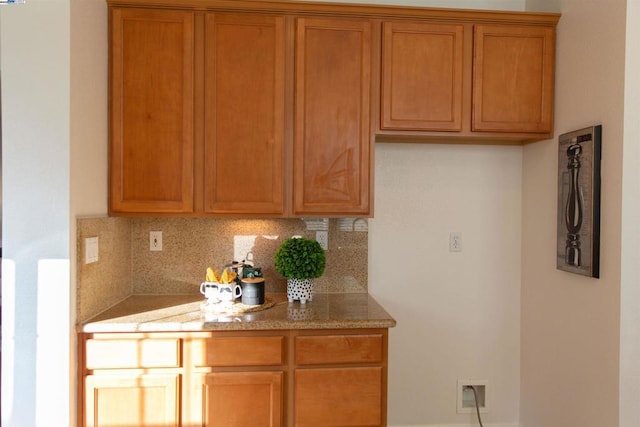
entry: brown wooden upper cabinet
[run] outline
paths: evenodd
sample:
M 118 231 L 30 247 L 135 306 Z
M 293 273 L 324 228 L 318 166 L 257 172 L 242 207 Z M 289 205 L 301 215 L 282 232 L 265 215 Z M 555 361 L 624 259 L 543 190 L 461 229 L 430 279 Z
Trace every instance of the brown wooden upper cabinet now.
M 476 25 L 474 39 L 473 78 L 473 131 L 524 132 L 547 134 L 552 133 L 554 81 L 554 29 L 550 27 L 491 25 Z
M 208 213 L 223 213 L 234 214 L 243 213 L 284 215 L 285 211 L 284 189 L 285 99 L 285 20 L 283 16 L 252 14 L 211 13 L 206 13 L 204 92 L 205 129 L 204 142 L 204 211 Z
M 111 11 L 111 93 L 110 212 L 117 215 L 158 214 L 197 216 L 370 216 L 372 150 L 371 106 L 373 46 L 371 20 L 357 19 L 301 17 L 259 13 L 197 12 L 113 7 Z
M 383 23 L 382 102 L 381 129 L 440 131 L 462 131 L 464 46 L 463 42 L 465 25 L 459 24 L 444 24 L 405 22 L 387 22 Z
M 552 136 L 554 75 L 554 25 L 547 25 L 448 23 L 392 21 L 383 23 L 382 74 L 380 137 L 393 136 L 440 138 L 463 138 L 512 141 L 526 141 L 546 138 Z
M 341 215 L 345 216 L 366 215 L 370 214 L 370 195 L 372 135 L 371 131 L 372 37 L 372 22 L 366 19 L 314 18 L 297 18 L 296 38 L 294 172 L 294 214 L 299 215 Z
M 373 216 L 373 143 L 377 140 L 519 143 L 550 138 L 553 132 L 555 30 L 558 14 L 438 9 L 275 0 L 174 0 L 162 0 L 156 8 L 146 0 L 109 0 L 109 134 L 109 214 L 130 216 L 317 217 Z
M 110 192 L 110 212 L 142 212 L 185 213 L 192 212 L 194 199 L 194 77 L 193 73 L 194 47 L 194 13 L 187 11 L 136 9 L 123 9 L 111 10 L 110 45 Z
M 284 168 L 285 40 L 284 17 L 255 14 L 209 13 L 199 15 L 189 11 L 113 8 L 111 18 L 111 96 L 110 209 L 111 213 L 196 214 L 223 214 L 284 215 Z

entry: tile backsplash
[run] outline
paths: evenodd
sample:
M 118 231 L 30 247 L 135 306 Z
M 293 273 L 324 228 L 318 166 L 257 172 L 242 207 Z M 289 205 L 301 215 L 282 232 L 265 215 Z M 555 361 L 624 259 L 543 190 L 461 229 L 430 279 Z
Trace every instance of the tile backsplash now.
M 274 254 L 285 239 L 294 235 L 315 238 L 315 231 L 307 229 L 307 224 L 302 219 L 253 219 L 241 220 L 201 218 L 78 218 L 78 273 L 77 277 L 78 295 L 77 320 L 83 322 L 132 294 L 185 294 L 198 293 L 199 284 L 203 281 L 208 265 L 218 270 L 230 262 L 246 260 L 262 268 L 267 292 L 286 292 L 286 281 L 274 270 Z M 356 231 L 352 231 L 353 221 L 330 219 L 329 224 L 329 248 L 326 252 L 327 262 L 323 276 L 314 280 L 314 292 L 367 292 L 368 234 L 362 220 L 356 220 Z M 99 262 L 84 265 L 84 238 L 99 237 Z M 150 251 L 149 235 L 151 231 L 162 231 L 163 251 Z
M 132 294 L 131 244 L 131 225 L 126 219 L 101 217 L 99 218 L 85 218 L 77 220 L 77 300 L 76 315 L 79 322 L 83 321 L 101 312 Z M 98 236 L 99 255 L 96 263 L 85 264 L 85 238 Z

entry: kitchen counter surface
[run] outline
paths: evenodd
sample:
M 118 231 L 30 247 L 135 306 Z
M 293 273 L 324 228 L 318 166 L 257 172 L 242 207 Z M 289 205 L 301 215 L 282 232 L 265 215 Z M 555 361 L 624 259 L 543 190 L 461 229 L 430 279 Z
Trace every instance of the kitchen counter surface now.
M 314 294 L 313 300 L 303 305 L 298 301 L 291 303 L 287 302 L 286 294 L 267 294 L 265 303 L 270 308 L 250 307 L 246 313 L 221 313 L 217 308 L 206 305 L 201 295 L 134 295 L 86 322 L 78 326 L 78 331 L 90 333 L 97 332 L 140 332 L 239 330 L 308 329 L 383 328 L 395 327 L 396 322 L 368 293 L 334 293 L 330 294 Z

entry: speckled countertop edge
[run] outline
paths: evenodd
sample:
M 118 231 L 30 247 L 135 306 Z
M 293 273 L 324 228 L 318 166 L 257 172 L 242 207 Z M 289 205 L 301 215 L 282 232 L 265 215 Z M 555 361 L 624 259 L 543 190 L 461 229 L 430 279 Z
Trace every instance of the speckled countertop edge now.
M 77 326 L 78 332 L 92 333 L 131 332 L 213 331 L 222 330 L 274 330 L 299 329 L 391 328 L 397 324 L 394 318 L 367 293 L 329 293 L 314 295 L 313 300 L 303 305 L 296 301 L 289 304 L 285 294 L 268 294 L 267 299 L 272 306 L 264 310 L 241 314 L 218 313 L 205 308 L 201 295 L 132 295 L 99 315 Z

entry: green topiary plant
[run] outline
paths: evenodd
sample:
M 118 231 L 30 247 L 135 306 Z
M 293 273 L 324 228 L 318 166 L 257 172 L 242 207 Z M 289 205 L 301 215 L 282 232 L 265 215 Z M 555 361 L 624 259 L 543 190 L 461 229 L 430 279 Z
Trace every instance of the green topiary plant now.
M 285 240 L 275 254 L 275 270 L 287 279 L 310 279 L 320 277 L 324 272 L 326 261 L 325 252 L 317 241 L 304 238 L 290 238 Z

